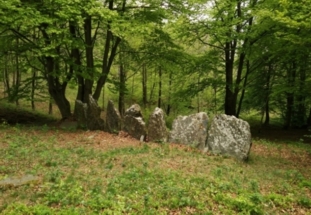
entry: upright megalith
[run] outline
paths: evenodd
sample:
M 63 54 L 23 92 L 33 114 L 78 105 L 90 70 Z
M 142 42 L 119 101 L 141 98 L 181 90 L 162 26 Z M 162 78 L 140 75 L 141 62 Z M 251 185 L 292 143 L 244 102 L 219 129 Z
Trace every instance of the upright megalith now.
M 124 117 L 124 121 L 123 130 L 133 137 L 140 140 L 142 136 L 146 137 L 146 126 L 144 121 L 143 120 L 143 119 L 140 106 L 137 104 L 135 104 L 133 105 L 125 111 Z
M 105 126 L 104 120 L 100 118 L 101 113 L 101 109 L 97 104 L 96 100 L 91 96 L 93 95 L 89 95 L 89 103 L 84 103 L 80 100 L 76 100 L 75 104 L 76 106 L 75 116 L 77 119 L 78 123 L 78 127 L 83 128 L 85 128 L 91 130 L 104 130 L 104 124 Z
M 166 142 L 168 138 L 168 132 L 165 121 L 165 115 L 162 109 L 157 107 L 154 111 L 150 116 L 149 118 L 148 129 L 148 137 L 149 141 L 160 142 Z
M 111 133 L 118 133 L 121 129 L 121 116 L 118 110 L 114 106 L 113 101 L 109 100 L 108 103 L 106 114 L 106 130 Z
M 86 128 L 87 126 L 87 104 L 82 102 L 83 101 L 77 100 L 75 102 L 75 117 L 77 121 L 77 127 L 80 128 Z
M 251 145 L 251 136 L 250 127 L 247 122 L 237 118 L 233 116 L 230 116 L 223 114 L 215 117 L 212 122 L 210 128 L 208 132 L 207 149 L 214 153 L 227 155 L 235 157 L 241 160 L 247 160 L 250 151 Z
M 170 142 L 180 143 L 188 145 L 194 146 L 200 149 L 204 149 L 206 144 L 207 135 L 208 117 L 206 113 L 202 112 L 198 113 L 187 116 L 178 116 L 173 122 L 172 129 L 170 135 Z
M 90 130 L 104 130 L 104 126 L 105 124 L 103 119 L 101 119 L 101 109 L 98 105 L 96 101 L 92 96 L 93 95 L 89 95 L 89 101 L 87 111 L 87 128 Z
M 124 115 L 126 116 L 139 117 L 143 117 L 141 110 L 141 108 L 138 104 L 134 104 L 126 110 Z

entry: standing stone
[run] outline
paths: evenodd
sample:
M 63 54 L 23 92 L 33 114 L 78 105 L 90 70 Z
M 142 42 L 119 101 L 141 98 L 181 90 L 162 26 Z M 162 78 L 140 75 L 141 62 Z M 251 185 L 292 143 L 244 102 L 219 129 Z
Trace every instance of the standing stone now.
M 92 96 L 93 95 L 89 95 L 89 102 L 87 112 L 87 128 L 90 130 L 104 130 L 104 123 L 105 125 L 103 118 L 102 120 L 100 116 L 101 114 L 101 109 L 98 105 L 96 101 Z
M 87 124 L 87 104 L 82 102 L 83 101 L 77 100 L 75 102 L 75 116 L 77 120 L 77 127 L 80 128 L 86 128 Z
M 133 104 L 132 106 L 125 111 L 125 115 L 135 117 L 143 117 L 142 115 L 140 106 L 137 104 Z
M 152 114 L 151 114 L 149 118 L 148 133 L 148 137 L 149 141 L 153 141 L 155 142 L 159 141 L 162 142 L 166 142 L 168 137 L 168 132 L 165 121 L 164 117 L 164 113 L 162 109 L 157 107 Z
M 213 152 L 213 153 L 217 153 L 232 156 L 237 158 L 241 160 L 247 160 L 250 151 L 251 145 L 251 136 L 250 127 L 247 122 L 237 118 L 233 116 L 230 116 L 223 114 L 215 117 L 212 122 L 208 133 L 207 148 Z
M 109 100 L 108 103 L 106 115 L 106 128 L 108 132 L 113 133 L 118 133 L 121 129 L 121 116 L 119 112 L 114 106 L 113 101 Z
M 139 105 L 137 104 L 135 104 L 133 105 L 125 111 L 124 120 L 124 125 L 123 130 L 133 137 L 139 140 L 140 140 L 142 136 L 146 137 L 146 126 L 144 121 L 143 120 L 141 110 Z
M 208 117 L 206 113 L 202 112 L 198 113 L 187 116 L 179 116 L 173 121 L 172 130 L 170 134 L 170 142 L 182 143 L 183 144 L 194 146 L 200 149 L 204 149 L 206 144 L 207 134 Z

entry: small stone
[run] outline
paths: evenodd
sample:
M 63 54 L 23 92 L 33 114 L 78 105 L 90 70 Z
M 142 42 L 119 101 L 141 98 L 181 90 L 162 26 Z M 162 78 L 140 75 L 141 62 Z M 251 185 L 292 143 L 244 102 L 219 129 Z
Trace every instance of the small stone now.
M 140 138 L 140 143 L 144 143 L 145 136 L 143 134 Z
M 13 177 L 4 179 L 0 181 L 0 187 L 5 187 L 3 188 L 10 187 L 15 187 L 24 185 L 29 184 L 38 184 L 40 182 L 40 178 L 37 176 L 32 175 L 28 174 L 20 177 Z

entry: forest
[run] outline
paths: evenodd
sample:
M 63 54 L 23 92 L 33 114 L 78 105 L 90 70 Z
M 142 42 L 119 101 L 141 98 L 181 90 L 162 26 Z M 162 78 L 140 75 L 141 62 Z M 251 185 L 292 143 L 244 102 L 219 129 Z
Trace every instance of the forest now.
M 22 104 L 36 110 L 36 102 L 49 103 L 51 113 L 54 104 L 58 108 L 61 118 L 69 118 L 74 112 L 74 101 L 77 99 L 87 104 L 89 93 L 104 108 L 109 98 L 117 102 L 121 116 L 127 107 L 134 103 L 140 104 L 147 112 L 157 106 L 164 110 L 169 119 L 177 115 L 203 111 L 210 114 L 223 113 L 238 117 L 243 113 L 255 112 L 260 116 L 262 124 L 269 125 L 271 115 L 281 117 L 284 128 L 305 127 L 311 124 L 310 65 L 310 1 L 252 0 L 213 0 L 209 1 L 193 0 L 93 0 L 54 0 L 50 1 L 8 0 L 1 3 L 0 10 L 0 65 L 2 98 L 11 103 Z
M 311 124 L 311 0 L 70 0 L 1 0 L 0 9 L 0 215 L 28 215 L 133 214 L 161 214 L 166 215 L 195 214 L 220 215 L 245 214 L 249 215 L 280 214 L 311 215 L 311 137 L 309 129 Z M 88 105 L 94 104 L 94 99 L 101 108 L 95 107 L 105 117 L 108 101 L 113 101 L 123 119 L 126 110 L 133 104 L 140 104 L 144 118 L 159 106 L 165 113 L 165 125 L 170 129 L 177 116 L 203 112 L 208 126 L 212 117 L 225 114 L 244 123 L 246 128 L 251 130 L 248 136 L 250 147 L 247 160 L 241 161 L 228 156 L 199 149 L 192 145 L 135 139 L 123 131 L 111 132 L 62 126 L 77 121 L 79 114 L 75 105 L 77 100 Z M 230 137 L 221 142 L 229 143 Z M 244 133 L 237 129 L 237 134 Z

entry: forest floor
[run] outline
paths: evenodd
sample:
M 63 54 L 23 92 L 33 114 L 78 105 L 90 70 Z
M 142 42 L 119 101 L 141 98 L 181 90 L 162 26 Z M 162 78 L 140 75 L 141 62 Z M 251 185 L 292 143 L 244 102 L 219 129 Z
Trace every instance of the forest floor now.
M 304 214 L 311 214 L 311 145 L 307 136 L 309 131 L 296 129 L 285 131 L 276 127 L 261 129 L 253 128 L 253 142 L 249 162 L 242 163 L 231 158 L 204 153 L 193 148 L 175 144 L 159 144 L 153 143 L 143 144 L 121 132 L 119 136 L 99 131 L 85 131 L 68 128 L 60 129 L 60 122 L 52 118 L 20 109 L 0 105 L 0 197 L 0 214 Z M 33 181 L 23 185 L 9 184 L 1 185 L 1 181 L 12 181 L 21 180 L 34 177 Z

